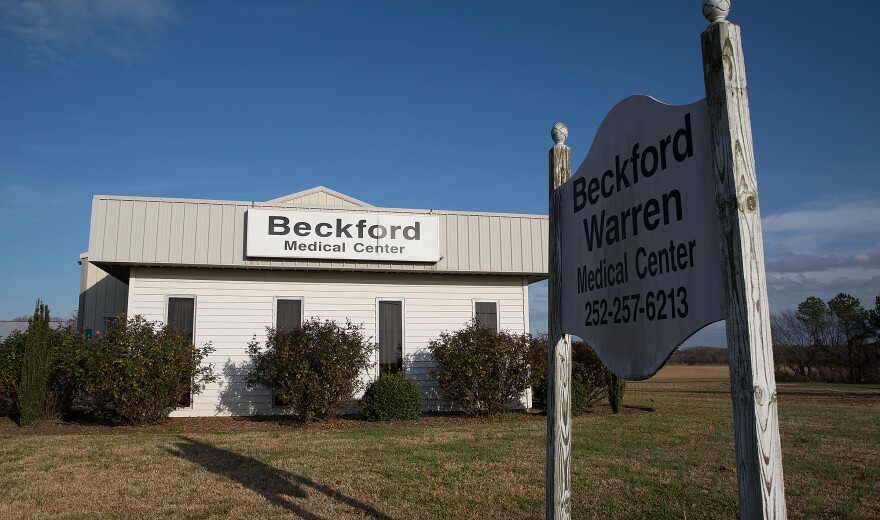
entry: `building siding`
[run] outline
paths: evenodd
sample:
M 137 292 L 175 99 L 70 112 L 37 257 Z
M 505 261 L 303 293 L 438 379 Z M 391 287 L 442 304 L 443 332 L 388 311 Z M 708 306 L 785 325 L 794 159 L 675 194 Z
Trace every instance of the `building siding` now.
M 128 285 L 114 277 L 88 261 L 88 257 L 82 256 L 81 261 L 82 265 L 81 271 L 80 297 L 78 313 L 78 326 L 80 330 L 91 329 L 95 334 L 104 332 L 104 318 L 110 318 L 125 313 L 128 300 Z
M 368 337 L 376 337 L 377 303 L 378 299 L 399 299 L 404 301 L 404 371 L 421 385 L 427 410 L 449 410 L 451 405 L 439 398 L 437 386 L 429 374 L 433 367 L 427 348 L 428 342 L 443 332 L 459 329 L 473 318 L 473 300 L 498 301 L 500 328 L 522 333 L 528 328 L 528 278 L 509 276 L 348 272 L 314 272 L 240 269 L 209 269 L 158 267 L 133 267 L 127 293 L 130 314 L 143 314 L 148 320 L 164 321 L 167 296 L 186 295 L 196 297 L 195 341 L 200 344 L 210 341 L 215 350 L 205 362 L 213 363 L 222 380 L 194 398 L 192 407 L 173 412 L 174 416 L 234 415 L 279 413 L 284 410 L 271 407 L 271 393 L 265 388 L 247 389 L 242 381 L 249 361 L 245 347 L 254 336 L 259 342 L 265 342 L 265 328 L 273 323 L 275 297 L 303 298 L 303 316 L 352 322 L 363 326 Z M 375 377 L 375 369 L 364 378 Z

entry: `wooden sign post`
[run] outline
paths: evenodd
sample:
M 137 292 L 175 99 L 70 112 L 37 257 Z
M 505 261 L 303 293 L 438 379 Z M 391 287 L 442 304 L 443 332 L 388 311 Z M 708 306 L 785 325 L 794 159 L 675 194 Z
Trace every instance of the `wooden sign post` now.
M 724 20 L 730 10 L 728 0 L 706 0 L 702 10 L 711 24 L 701 35 L 704 75 L 711 131 L 723 270 L 722 278 L 726 304 L 726 325 L 734 422 L 736 460 L 741 518 L 786 518 L 776 390 L 760 217 L 743 54 L 739 27 Z
M 556 123 L 550 133 L 556 145 L 549 151 L 549 207 L 548 320 L 548 363 L 546 407 L 547 411 L 546 482 L 546 519 L 567 520 L 571 517 L 570 468 L 571 446 L 571 337 L 562 331 L 563 302 L 562 293 L 562 233 L 561 229 L 562 195 L 558 188 L 571 177 L 570 148 L 564 144 L 569 132 L 563 123 Z

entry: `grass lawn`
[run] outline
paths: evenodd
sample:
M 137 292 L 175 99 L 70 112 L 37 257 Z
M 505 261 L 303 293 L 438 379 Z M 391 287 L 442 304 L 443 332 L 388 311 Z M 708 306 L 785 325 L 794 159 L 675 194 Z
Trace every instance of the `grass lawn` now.
M 473 420 L 455 417 L 428 417 L 418 421 L 375 424 L 350 419 L 303 427 L 271 421 L 222 418 L 172 420 L 157 426 L 139 429 L 45 423 L 25 430 L 0 417 L 0 518 L 89 517 L 263 518 L 268 517 L 342 518 L 543 518 L 544 496 L 545 417 L 535 415 L 513 414 L 495 420 Z M 730 402 L 720 375 L 707 368 L 694 367 L 677 378 L 662 370 L 654 381 L 629 385 L 624 413 L 612 415 L 605 406 L 574 420 L 572 478 L 574 518 L 736 518 L 738 510 Z M 844 387 L 795 389 L 789 396 L 780 384 L 780 415 L 787 503 L 790 518 L 880 518 L 880 387 L 862 387 L 856 397 Z

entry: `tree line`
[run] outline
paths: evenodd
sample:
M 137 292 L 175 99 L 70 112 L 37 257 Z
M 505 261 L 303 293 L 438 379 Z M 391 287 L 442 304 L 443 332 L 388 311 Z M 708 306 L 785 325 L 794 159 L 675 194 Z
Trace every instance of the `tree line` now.
M 788 310 L 773 314 L 771 320 L 777 378 L 783 380 L 787 377 L 791 379 L 846 383 L 880 383 L 880 296 L 876 296 L 874 309 L 865 309 L 857 297 L 844 293 L 840 293 L 826 302 L 815 296 L 808 297 L 799 304 L 796 310 Z
M 771 314 L 771 321 L 776 377 L 778 381 L 816 381 L 840 383 L 880 383 L 880 296 L 876 297 L 873 310 L 862 307 L 860 300 L 847 293 L 840 293 L 826 302 L 817 296 L 809 296 L 794 309 Z M 692 347 L 678 350 L 670 357 L 669 364 L 703 365 L 708 364 L 728 364 L 728 349 L 713 347 Z

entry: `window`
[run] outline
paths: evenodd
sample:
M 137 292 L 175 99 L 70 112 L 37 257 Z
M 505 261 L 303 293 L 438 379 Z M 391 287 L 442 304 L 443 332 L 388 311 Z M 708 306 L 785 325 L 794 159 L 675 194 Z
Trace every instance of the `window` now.
M 194 329 L 195 299 L 191 297 L 168 297 L 168 310 L 166 323 L 174 330 L 187 336 L 193 339 L 194 333 Z
M 194 334 L 195 298 L 191 297 L 168 297 L 167 318 L 166 323 L 174 330 L 192 339 Z M 189 407 L 192 403 L 191 393 L 188 387 L 185 394 L 181 396 L 179 407 Z
M 301 299 L 285 298 L 278 298 L 276 301 L 275 326 L 277 331 L 289 331 L 302 325 L 303 303 Z M 285 407 L 290 405 L 286 400 L 279 398 L 273 391 L 272 396 L 272 407 Z
M 302 322 L 302 299 L 276 299 L 276 321 L 275 326 L 277 330 L 288 330 L 301 326 Z
M 402 301 L 379 301 L 378 335 L 379 339 L 379 365 L 380 373 L 397 372 L 402 371 L 403 335 Z
M 478 301 L 474 303 L 475 319 L 477 323 L 497 331 L 499 327 L 498 320 L 497 302 L 492 301 L 488 302 L 484 301 Z

